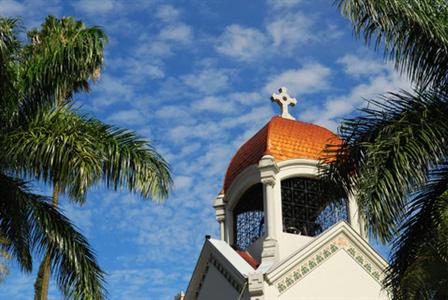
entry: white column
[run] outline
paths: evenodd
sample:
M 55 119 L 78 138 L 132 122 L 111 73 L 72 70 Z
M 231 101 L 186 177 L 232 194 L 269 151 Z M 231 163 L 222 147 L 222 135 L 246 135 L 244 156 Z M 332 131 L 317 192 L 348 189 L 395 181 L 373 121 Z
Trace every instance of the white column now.
M 263 200 L 264 212 L 266 235 L 266 239 L 276 239 L 277 233 L 275 229 L 276 224 L 275 219 L 275 214 L 274 191 L 275 179 L 269 178 L 262 178 L 263 188 L 264 189 L 263 194 Z
M 258 167 L 260 171 L 261 182 L 263 183 L 264 213 L 266 237 L 263 243 L 262 259 L 262 263 L 271 261 L 275 263 L 278 259 L 278 248 L 275 215 L 276 217 L 276 211 L 274 188 L 276 181 L 276 175 L 279 170 L 277 165 L 273 157 L 269 155 L 264 155 L 260 161 Z
M 216 220 L 218 221 L 220 229 L 220 239 L 224 241 L 226 238 L 225 226 L 226 212 L 224 200 L 224 196 L 225 195 L 221 194 L 215 199 L 213 206 L 215 208 Z
M 359 212 L 359 209 L 356 200 L 356 195 L 350 194 L 348 196 L 349 218 L 351 227 L 367 241 L 368 241 L 368 237 L 366 232 L 365 231 L 365 223 L 361 216 Z
M 231 210 L 226 208 L 226 218 L 225 225 L 226 231 L 225 240 L 228 244 L 232 245 L 234 241 L 234 226 L 233 211 Z

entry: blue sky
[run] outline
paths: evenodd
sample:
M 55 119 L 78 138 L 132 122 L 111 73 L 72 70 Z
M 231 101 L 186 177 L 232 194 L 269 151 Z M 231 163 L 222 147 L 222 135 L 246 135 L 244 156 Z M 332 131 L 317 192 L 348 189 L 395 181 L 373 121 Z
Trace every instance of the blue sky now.
M 279 110 L 268 98 L 281 86 L 288 87 L 290 94 L 298 99 L 298 105 L 290 112 L 299 120 L 316 123 L 335 131 L 341 118 L 348 116 L 364 104 L 362 99 L 409 86 L 409 82 L 400 76 L 376 54 L 354 38 L 349 22 L 341 17 L 331 0 L 268 0 L 236 1 L 232 0 L 146 1 L 83 0 L 77 1 L 44 0 L 24 1 L 0 0 L 0 16 L 22 16 L 26 28 L 38 26 L 49 13 L 58 16 L 73 16 L 91 25 L 101 25 L 111 40 L 106 50 L 106 68 L 90 94 L 75 96 L 76 101 L 86 111 L 106 122 L 135 130 L 151 141 L 172 167 L 175 189 L 167 201 L 159 204 L 143 200 L 124 192 L 114 192 L 98 187 L 91 190 L 87 203 L 82 207 L 71 205 L 66 199 L 62 201 L 64 211 L 89 239 L 107 276 L 110 299 L 172 299 L 179 290 L 185 290 L 206 234 L 217 237 L 218 229 L 211 204 L 220 190 L 227 165 L 238 147 L 266 123 Z M 24 275 L 12 264 L 12 273 L 0 287 L 2 299 L 32 299 L 34 274 Z M 57 289 L 53 286 L 50 293 L 51 299 L 60 299 Z M 382 254 L 387 256 L 387 248 L 378 247 Z

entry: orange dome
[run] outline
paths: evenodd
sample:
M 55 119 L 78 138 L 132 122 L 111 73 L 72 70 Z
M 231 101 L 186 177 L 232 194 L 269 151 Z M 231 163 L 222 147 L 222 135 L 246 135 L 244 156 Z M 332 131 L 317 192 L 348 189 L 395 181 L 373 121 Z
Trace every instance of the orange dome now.
M 337 145 L 341 143 L 340 138 L 326 128 L 316 125 L 299 121 L 287 119 L 280 117 L 273 117 L 264 127 L 244 144 L 240 148 L 232 159 L 226 173 L 224 181 L 223 191 L 224 193 L 239 173 L 250 165 L 257 164 L 264 155 L 272 155 L 277 162 L 290 159 L 301 158 L 305 159 L 318 160 L 322 158 L 322 152 L 327 144 Z

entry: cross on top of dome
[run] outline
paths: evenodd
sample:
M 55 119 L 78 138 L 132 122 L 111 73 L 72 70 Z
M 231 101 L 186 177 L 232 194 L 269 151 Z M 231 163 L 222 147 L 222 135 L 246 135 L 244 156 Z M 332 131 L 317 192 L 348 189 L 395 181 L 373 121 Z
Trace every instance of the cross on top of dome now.
M 279 94 L 277 94 L 273 93 L 271 97 L 271 101 L 278 103 L 281 108 L 281 117 L 288 119 L 295 120 L 295 118 L 290 114 L 288 110 L 288 106 L 294 106 L 297 104 L 297 100 L 295 98 L 291 98 L 288 93 L 288 91 L 286 87 L 281 87 L 279 90 Z

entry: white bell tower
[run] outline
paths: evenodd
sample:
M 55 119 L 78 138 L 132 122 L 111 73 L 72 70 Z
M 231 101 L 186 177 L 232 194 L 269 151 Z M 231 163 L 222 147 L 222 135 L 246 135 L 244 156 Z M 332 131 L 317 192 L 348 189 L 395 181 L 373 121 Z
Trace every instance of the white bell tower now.
M 216 218 L 220 225 L 220 238 L 237 250 L 248 252 L 260 266 L 268 266 L 285 258 L 298 248 L 310 242 L 321 233 L 339 221 L 344 220 L 361 235 L 366 238 L 354 198 L 342 199 L 338 205 L 325 204 L 323 199 L 326 190 L 319 182 L 319 159 L 326 144 L 334 144 L 340 141 L 338 137 L 323 127 L 297 121 L 289 114 L 288 107 L 296 104 L 297 100 L 288 96 L 288 90 L 284 87 L 279 90 L 279 94 L 273 94 L 271 100 L 279 104 L 282 113 L 280 117 L 275 117 L 251 139 L 243 145 L 231 161 L 227 172 L 223 190 L 215 200 Z
M 327 145 L 339 146 L 342 142 L 339 137 L 327 129 L 320 126 L 295 120 L 288 110 L 298 102 L 290 97 L 286 88 L 281 88 L 278 94 L 273 94 L 271 100 L 280 106 L 281 114 L 274 117 L 239 149 L 232 159 L 226 172 L 223 187 L 213 204 L 220 230 L 220 239 L 206 238 L 185 295 L 185 300 L 235 300 L 346 299 L 350 300 L 365 299 L 389 300 L 382 286 L 387 262 L 368 244 L 362 220 L 359 216 L 355 198 L 351 196 L 346 197 L 341 193 L 334 194 L 335 189 L 322 181 L 319 175 L 321 162 Z

